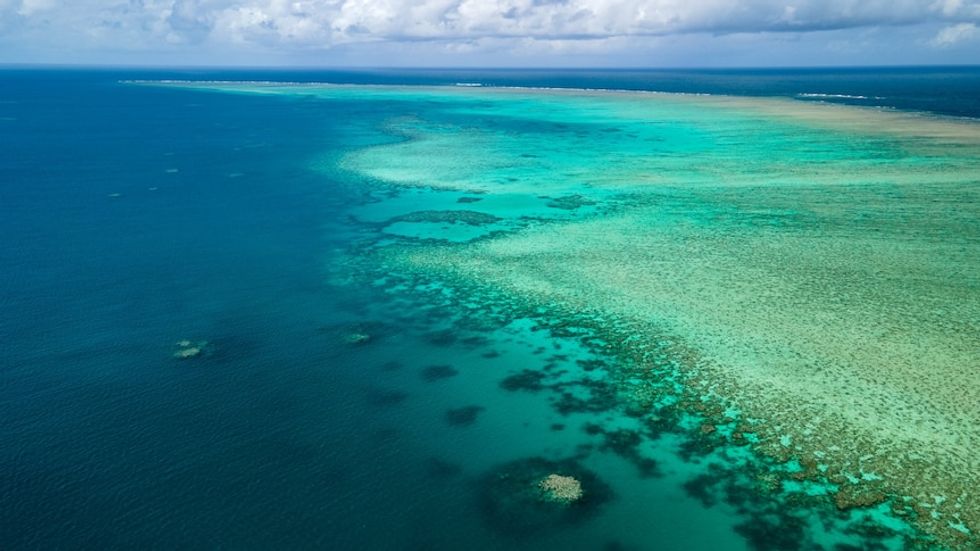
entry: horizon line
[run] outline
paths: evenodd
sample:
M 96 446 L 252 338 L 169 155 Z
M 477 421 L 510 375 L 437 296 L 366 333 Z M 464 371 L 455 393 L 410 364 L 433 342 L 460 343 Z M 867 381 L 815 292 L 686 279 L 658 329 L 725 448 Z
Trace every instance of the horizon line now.
M 618 66 L 614 67 L 592 66 L 569 67 L 561 66 L 450 66 L 425 65 L 417 66 L 330 65 L 243 65 L 229 64 L 199 65 L 158 64 L 66 63 L 0 62 L 0 70 L 17 69 L 79 69 L 102 70 L 164 70 L 193 71 L 210 70 L 303 71 L 507 71 L 605 71 L 616 72 L 639 71 L 734 71 L 757 70 L 850 70 L 873 69 L 903 69 L 980 68 L 980 63 L 844 65 L 798 65 L 690 66 Z

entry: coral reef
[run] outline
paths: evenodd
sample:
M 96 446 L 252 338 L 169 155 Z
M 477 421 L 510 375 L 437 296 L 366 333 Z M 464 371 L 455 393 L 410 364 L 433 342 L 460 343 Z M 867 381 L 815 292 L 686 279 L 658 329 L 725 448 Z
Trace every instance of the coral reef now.
M 425 367 L 421 372 L 422 379 L 427 382 L 434 382 L 456 376 L 459 372 L 449 364 L 439 364 Z
M 452 329 L 446 329 L 444 330 L 434 331 L 426 333 L 423 337 L 425 341 L 434 345 L 443 347 L 450 346 L 457 341 L 457 336 Z
M 511 375 L 503 379 L 500 383 L 501 388 L 510 391 L 524 390 L 534 392 L 542 390 L 546 387 L 543 383 L 545 376 L 544 372 L 528 369 L 524 369 L 519 372 Z
M 174 359 L 186 360 L 199 357 L 209 352 L 209 341 L 201 341 L 181 340 L 175 343 L 176 348 L 173 354 Z
M 574 210 L 583 206 L 587 206 L 596 204 L 596 201 L 591 200 L 582 195 L 576 194 L 572 195 L 551 198 L 547 204 L 547 207 L 565 210 Z
M 445 418 L 447 423 L 452 426 L 461 427 L 469 426 L 476 422 L 479 415 L 485 408 L 481 406 L 472 405 L 448 410 L 445 414 Z
M 473 226 L 477 226 L 491 224 L 500 221 L 501 219 L 493 215 L 475 211 L 465 210 L 428 210 L 426 211 L 416 211 L 393 218 L 390 222 L 418 222 L 441 223 L 461 223 Z
M 540 481 L 538 485 L 542 491 L 544 500 L 562 503 L 570 503 L 578 500 L 583 497 L 583 490 L 581 484 L 576 478 L 552 473 Z
M 606 130 L 588 129 L 592 149 L 570 160 L 542 149 L 527 161 L 513 158 L 514 134 L 498 136 L 513 147 L 493 150 L 494 135 L 485 135 L 488 147 L 467 147 L 465 132 L 421 132 L 412 142 L 368 150 L 352 168 L 397 185 L 476 188 L 552 199 L 550 207 L 575 206 L 574 194 L 596 199 L 605 216 L 569 212 L 560 224 L 541 216 L 522 228 L 469 244 L 393 247 L 377 257 L 387 273 L 400 269 L 459 293 L 459 304 L 512 308 L 516 316 L 548 321 L 563 335 L 594 329 L 593 347 L 615 357 L 608 379 L 572 380 L 544 374 L 513 374 L 501 384 L 508 390 L 548 391 L 558 413 L 625 412 L 643 426 L 642 437 L 656 438 L 667 432 L 683 436 L 680 458 L 692 463 L 708 463 L 730 444 L 772 460 L 772 469 L 797 462 L 797 468 L 760 477 L 755 491 L 772 498 L 790 484 L 829 482 L 833 489 L 820 498 L 835 512 L 886 504 L 947 544 L 964 548 L 958 537 L 975 544 L 980 527 L 972 452 L 978 440 L 975 329 L 975 207 L 976 147 L 979 127 L 922 117 L 745 98 L 692 98 L 586 94 L 589 120 L 604 112 Z M 664 139 L 650 122 L 666 114 L 682 118 L 676 139 Z M 632 456 L 631 436 L 624 432 L 599 447 Z M 666 155 L 634 154 L 631 133 L 648 138 L 643 147 L 665 148 Z M 692 146 L 702 164 L 678 163 L 674 145 Z M 453 152 L 436 163 L 409 164 L 427 151 Z M 743 535 L 765 534 L 776 520 L 743 526 Z M 731 499 L 748 508 L 750 491 L 730 491 Z M 563 169 L 575 169 L 575 178 L 554 178 Z M 554 101 L 575 111 L 577 98 Z M 581 135 L 582 128 L 566 128 L 568 136 Z M 391 170 L 392 159 L 406 162 Z
M 463 470 L 461 466 L 443 459 L 433 457 L 428 460 L 426 467 L 426 472 L 431 478 L 438 479 L 448 479 L 453 478 L 461 474 Z
M 343 345 L 354 347 L 358 347 L 370 344 L 384 338 L 391 330 L 391 326 L 387 323 L 379 321 L 363 321 L 359 322 L 326 325 L 318 328 L 318 332 L 323 333 Z
M 408 393 L 401 391 L 376 388 L 372 388 L 367 391 L 366 396 L 367 400 L 371 405 L 380 406 L 391 406 L 399 404 L 409 397 Z
M 401 369 L 404 365 L 398 361 L 392 360 L 381 364 L 380 369 L 383 371 L 395 371 Z
M 357 345 L 366 344 L 371 341 L 371 337 L 369 334 L 357 332 L 353 332 L 345 335 L 344 339 L 347 344 L 353 345 Z
M 483 512 L 489 525 L 503 534 L 515 537 L 522 537 L 586 521 L 613 497 L 611 489 L 593 472 L 587 469 L 573 459 L 567 459 L 555 461 L 540 457 L 535 457 L 502 464 L 481 478 Z

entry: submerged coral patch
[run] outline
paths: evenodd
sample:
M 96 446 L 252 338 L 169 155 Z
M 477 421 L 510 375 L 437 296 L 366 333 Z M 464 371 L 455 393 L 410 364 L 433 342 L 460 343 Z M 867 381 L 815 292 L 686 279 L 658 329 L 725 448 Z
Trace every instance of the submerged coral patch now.
M 536 457 L 516 461 L 499 466 L 482 477 L 480 481 L 483 511 L 488 524 L 500 533 L 514 537 L 522 537 L 572 524 L 584 522 L 597 513 L 613 496 L 611 488 L 593 472 L 580 465 L 577 461 L 568 459 L 555 461 Z
M 366 393 L 367 400 L 371 405 L 378 406 L 390 406 L 397 405 L 405 401 L 409 395 L 405 392 L 397 390 L 371 388 Z
M 458 408 L 454 408 L 446 411 L 445 416 L 445 420 L 449 425 L 459 427 L 465 427 L 475 423 L 479 415 L 485 408 L 481 406 L 470 405 Z
M 444 329 L 446 330 L 433 331 L 425 334 L 423 337 L 427 342 L 437 346 L 449 346 L 453 344 L 457 341 L 457 336 L 455 331 L 451 329 Z
M 437 364 L 428 366 L 422 369 L 421 374 L 422 379 L 427 382 L 433 382 L 453 377 L 459 374 L 458 370 L 447 364 Z
M 404 366 L 401 362 L 395 360 L 391 360 L 383 363 L 379 366 L 382 371 L 395 371 L 400 369 Z
M 552 208 L 566 210 L 574 210 L 584 206 L 595 205 L 597 202 L 579 194 L 570 195 L 550 198 L 547 203 L 548 208 Z
M 519 372 L 508 376 L 500 381 L 501 388 L 510 391 L 516 391 L 521 390 L 535 392 L 542 390 L 547 387 L 544 383 L 546 376 L 545 372 L 529 369 L 524 369 Z
M 367 345 L 377 341 L 388 334 L 390 327 L 387 323 L 378 321 L 365 321 L 356 323 L 342 324 L 336 324 L 319 327 L 319 331 L 340 343 L 347 346 L 354 347 L 358 347 Z
M 391 222 L 418 222 L 441 223 L 459 223 L 476 226 L 491 224 L 502 220 L 496 216 L 482 212 L 467 210 L 428 210 L 426 211 L 417 211 L 402 215 L 392 219 Z
M 580 480 L 574 478 L 576 477 L 552 473 L 539 481 L 538 485 L 545 500 L 564 504 L 570 504 L 581 499 L 584 494 Z
M 429 459 L 426 465 L 426 473 L 431 477 L 437 479 L 448 479 L 456 477 L 463 472 L 462 466 L 443 459 L 433 457 Z
M 184 339 L 176 342 L 173 357 L 180 360 L 186 360 L 200 357 L 211 353 L 211 344 L 207 341 L 193 341 Z

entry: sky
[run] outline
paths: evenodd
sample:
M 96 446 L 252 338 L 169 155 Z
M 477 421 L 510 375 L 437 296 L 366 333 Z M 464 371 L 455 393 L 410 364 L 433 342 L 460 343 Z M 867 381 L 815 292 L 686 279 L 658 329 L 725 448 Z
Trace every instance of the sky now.
M 980 64 L 980 0 L 335 0 L 0 0 L 0 63 L 112 65 L 390 67 L 717 67 Z

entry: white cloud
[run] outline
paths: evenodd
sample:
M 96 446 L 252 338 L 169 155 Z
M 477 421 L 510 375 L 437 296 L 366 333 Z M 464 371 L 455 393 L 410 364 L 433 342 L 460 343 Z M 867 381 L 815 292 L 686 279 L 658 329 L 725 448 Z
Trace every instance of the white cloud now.
M 39 12 L 53 8 L 57 5 L 57 0 L 22 0 L 18 9 L 17 13 L 22 16 L 29 16 Z
M 704 33 L 716 36 L 737 33 L 803 33 L 812 31 L 928 23 L 948 25 L 932 41 L 939 47 L 969 38 L 980 21 L 980 0 L 689 0 L 70 0 L 0 0 L 0 42 L 17 44 L 20 49 L 43 48 L 156 50 L 191 47 L 248 49 L 275 52 L 326 50 L 352 44 L 438 42 L 463 50 L 503 40 L 553 42 L 553 51 L 577 50 L 572 41 L 590 41 L 599 46 L 617 43 L 616 39 Z
M 959 43 L 977 38 L 980 34 L 980 30 L 974 23 L 961 23 L 945 27 L 939 31 L 930 43 L 937 48 L 947 48 Z

